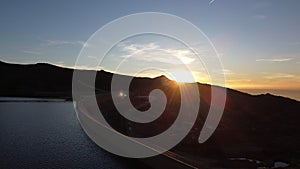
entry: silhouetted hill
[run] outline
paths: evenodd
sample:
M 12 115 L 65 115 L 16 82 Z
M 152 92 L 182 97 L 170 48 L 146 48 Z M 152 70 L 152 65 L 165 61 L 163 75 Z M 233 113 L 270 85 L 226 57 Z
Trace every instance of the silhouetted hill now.
M 1 78 L 0 89 L 1 96 L 13 96 L 36 97 L 70 97 L 71 95 L 72 70 L 70 69 L 62 68 L 48 64 L 44 63 L 32 64 L 25 65 L 9 64 L 2 62 L 0 64 L 0 74 Z
M 263 166 L 270 166 L 273 161 L 280 160 L 285 161 L 296 167 L 300 167 L 300 125 L 300 102 L 291 99 L 269 94 L 256 95 L 252 95 L 227 88 L 227 98 L 224 113 L 220 123 L 217 129 L 211 138 L 203 144 L 198 144 L 197 139 L 207 116 L 208 111 L 210 107 L 210 92 L 212 87 L 221 88 L 219 87 L 198 83 L 201 99 L 201 103 L 197 120 L 190 134 L 184 139 L 182 143 L 175 147 L 173 151 L 179 152 L 196 161 L 201 159 L 201 157 L 218 157 L 219 162 L 221 158 L 222 165 L 237 166 L 237 168 L 243 168 Z M 0 75 L 1 79 L 0 88 L 0 96 L 29 97 L 72 98 L 72 69 L 63 68 L 43 63 L 25 65 L 11 64 L 0 62 Z M 164 75 L 156 78 L 134 78 L 130 87 L 130 96 L 135 107 L 140 110 L 147 110 L 150 106 L 147 99 L 143 98 L 138 99 L 133 96 L 147 96 L 151 90 L 158 88 L 164 91 L 168 100 L 168 105 L 163 115 L 153 122 L 151 126 L 160 126 L 151 130 L 143 124 L 132 124 L 132 128 L 137 130 L 132 135 L 138 137 L 146 137 L 160 133 L 171 126 L 177 115 L 180 104 L 180 95 L 174 81 L 169 80 Z M 119 115 L 113 104 L 111 97 L 104 98 L 98 95 L 100 107 L 114 128 L 125 134 L 128 130 L 118 121 L 125 121 L 124 117 Z M 96 92 L 110 91 L 110 85 L 113 74 L 102 70 L 97 72 L 96 81 Z M 244 165 L 236 161 L 228 162 L 228 158 L 243 158 L 262 160 L 262 163 L 247 162 L 246 167 L 240 167 Z M 119 75 L 125 78 L 130 78 L 129 76 Z M 82 70 L 83 73 L 88 70 Z

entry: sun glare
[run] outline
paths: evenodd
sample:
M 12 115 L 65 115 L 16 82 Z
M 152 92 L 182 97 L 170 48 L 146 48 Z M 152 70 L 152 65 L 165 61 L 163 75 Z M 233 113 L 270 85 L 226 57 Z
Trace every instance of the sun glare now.
M 181 83 L 182 82 L 189 82 L 187 83 L 195 82 L 195 80 L 194 75 L 190 72 L 183 70 L 175 70 L 171 72 L 171 77 L 172 75 L 171 79 Z

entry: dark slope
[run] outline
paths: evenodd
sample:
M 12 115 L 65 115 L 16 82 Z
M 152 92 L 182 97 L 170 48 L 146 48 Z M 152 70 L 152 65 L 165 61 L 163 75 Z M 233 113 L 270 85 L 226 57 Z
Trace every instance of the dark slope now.
M 0 95 L 3 96 L 40 97 L 61 97 L 65 98 L 71 96 L 71 92 L 72 76 L 73 71 L 70 69 L 62 68 L 48 64 L 42 63 L 27 65 L 8 64 L 0 61 L 0 75 L 1 79 L 0 88 Z

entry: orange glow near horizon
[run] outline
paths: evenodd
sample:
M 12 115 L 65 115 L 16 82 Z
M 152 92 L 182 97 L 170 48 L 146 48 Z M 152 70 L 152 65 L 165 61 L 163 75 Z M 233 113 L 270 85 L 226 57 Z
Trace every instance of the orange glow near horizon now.
M 300 90 L 300 81 L 296 79 L 282 80 L 284 79 L 272 80 L 267 80 L 262 78 L 258 78 L 258 79 L 251 80 L 251 79 L 246 80 L 242 80 L 236 79 L 237 80 L 227 79 L 225 88 L 226 87 L 234 89 L 265 89 L 284 90 Z

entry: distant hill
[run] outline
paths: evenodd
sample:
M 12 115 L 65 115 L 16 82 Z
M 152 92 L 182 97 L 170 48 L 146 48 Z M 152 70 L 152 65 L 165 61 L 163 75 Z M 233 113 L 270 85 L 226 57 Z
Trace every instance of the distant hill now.
M 28 64 L 20 65 L 22 64 L 15 64 L 7 63 L 0 61 L 0 75 L 1 79 L 0 88 L 0 96 L 28 97 L 35 97 L 62 98 L 66 98 L 70 99 L 72 96 L 72 81 L 73 69 L 66 68 L 60 67 L 46 63 Z M 97 71 L 96 84 L 97 89 L 109 91 L 110 89 L 110 85 L 113 74 L 102 70 Z M 151 82 L 151 78 L 139 78 L 137 79 L 142 80 L 135 85 L 141 85 L 144 81 Z M 79 70 L 83 72 L 91 71 L 93 70 Z M 130 78 L 129 76 L 121 75 L 117 75 L 120 76 Z M 163 80 L 168 78 L 162 76 Z
M 32 64 L 25 65 L 11 64 L 0 62 L 0 74 L 1 78 L 0 89 L 0 96 L 33 97 L 60 97 L 64 98 L 67 97 L 71 97 L 72 75 L 73 71 L 70 69 L 63 68 L 44 63 Z
M 264 165 L 269 165 L 274 161 L 279 160 L 287 162 L 293 166 L 300 167 L 300 102 L 291 99 L 269 94 L 256 95 L 252 95 L 227 88 L 227 98 L 224 113 L 220 123 L 217 129 L 211 138 L 203 144 L 198 144 L 197 141 L 200 131 L 205 121 L 210 105 L 210 92 L 212 87 L 218 87 L 205 84 L 198 83 L 201 100 L 201 105 L 196 123 L 190 133 L 181 144 L 176 147 L 174 151 L 186 152 L 191 155 L 191 158 L 199 157 L 216 156 L 223 159 L 236 158 L 241 158 L 260 159 L 264 163 L 250 164 L 256 167 Z M 0 88 L 0 96 L 27 97 L 40 97 L 61 98 L 72 99 L 72 78 L 73 70 L 42 63 L 27 65 L 12 64 L 0 62 L 0 75 L 1 79 Z M 163 76 L 155 78 L 134 78 L 130 88 L 133 93 L 141 95 L 147 95 L 153 88 L 160 88 L 165 92 L 169 102 L 171 97 L 180 98 L 177 89 L 170 90 L 169 84 L 174 82 Z M 139 124 L 133 125 L 133 128 L 137 128 L 136 137 L 144 137 L 162 132 L 165 129 L 172 125 L 172 121 L 176 118 L 176 113 L 171 117 L 164 115 L 158 119 L 156 123 L 163 124 L 163 128 L 147 132 L 146 127 Z M 110 91 L 110 84 L 113 73 L 102 71 L 98 71 L 96 79 L 96 92 Z M 103 109 L 107 112 L 117 112 L 113 105 L 110 97 L 104 102 L 99 101 L 99 104 L 104 105 Z M 171 101 L 170 105 L 167 109 L 167 112 L 176 112 L 180 104 L 177 99 Z M 137 106 L 142 102 L 147 103 L 147 100 L 133 100 L 133 104 L 140 110 L 145 110 L 149 108 L 149 104 L 145 104 L 141 107 Z M 116 125 L 115 128 L 126 134 L 126 130 L 121 126 Z M 224 161 L 224 165 L 227 165 L 228 161 Z M 116 115 L 117 119 L 123 118 Z M 242 166 L 239 162 L 236 166 Z M 230 167 L 234 164 L 230 162 Z

